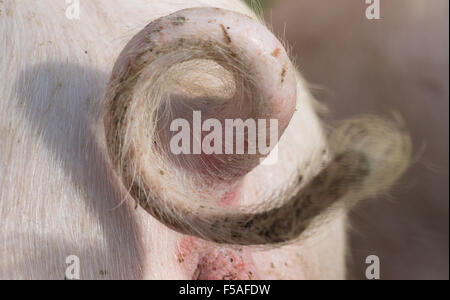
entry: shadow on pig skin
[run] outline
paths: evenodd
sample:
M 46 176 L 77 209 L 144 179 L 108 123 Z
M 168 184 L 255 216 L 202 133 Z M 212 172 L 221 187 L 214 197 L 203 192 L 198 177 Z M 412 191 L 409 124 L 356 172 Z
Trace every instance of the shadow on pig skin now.
M 121 197 L 108 167 L 106 154 L 101 150 L 98 135 L 93 132 L 101 118 L 101 101 L 110 75 L 88 68 L 72 64 L 44 63 L 29 68 L 22 72 L 16 81 L 15 86 L 19 100 L 15 108 L 25 121 L 30 123 L 29 130 L 37 132 L 33 135 L 40 137 L 57 166 L 61 166 L 65 173 L 64 179 L 72 181 L 66 185 L 76 190 L 69 193 L 67 198 L 59 201 L 82 199 L 87 202 L 79 205 L 93 215 L 95 229 L 101 232 L 101 237 L 85 238 L 85 242 L 74 244 L 69 239 L 75 234 L 68 229 L 63 238 L 47 237 L 35 237 L 34 243 L 40 245 L 34 257 L 41 262 L 27 262 L 23 269 L 45 267 L 44 260 L 51 264 L 56 260 L 65 269 L 65 257 L 74 254 L 80 253 L 82 279 L 96 279 L 113 278 L 136 279 L 142 277 L 143 252 L 138 240 L 139 230 L 132 213 L 126 205 L 121 205 Z M 56 213 L 65 217 L 76 224 L 76 220 L 70 220 L 70 211 L 56 211 Z M 88 273 L 83 274 L 83 258 L 90 263 Z M 26 271 L 31 274 L 46 274 L 44 270 L 35 269 Z M 64 279 L 64 273 L 49 275 L 56 279 Z M 62 258 L 57 256 L 61 253 L 68 253 Z M 64 204 L 51 210 L 62 209 Z M 83 231 L 90 233 L 90 227 Z M 72 197 L 76 193 L 79 197 Z
M 69 280 L 72 278 L 66 276 L 66 269 L 70 273 L 72 269 L 68 267 L 75 266 L 73 262 L 65 263 L 68 256 L 64 253 L 69 253 L 78 257 L 80 261 L 80 267 L 79 272 L 80 279 L 103 279 L 105 280 L 117 278 L 116 270 L 112 269 L 105 261 L 103 265 L 99 264 L 99 268 L 93 269 L 89 268 L 85 268 L 83 262 L 89 261 L 95 258 L 101 260 L 105 255 L 105 251 L 94 245 L 89 248 L 80 249 L 79 245 L 74 244 L 73 242 L 52 237 L 44 236 L 36 236 L 35 244 L 37 250 L 30 255 L 22 255 L 14 262 L 14 269 L 27 270 L 28 273 L 27 278 L 16 277 L 16 279 L 51 280 Z M 74 251 L 75 248 L 79 250 Z

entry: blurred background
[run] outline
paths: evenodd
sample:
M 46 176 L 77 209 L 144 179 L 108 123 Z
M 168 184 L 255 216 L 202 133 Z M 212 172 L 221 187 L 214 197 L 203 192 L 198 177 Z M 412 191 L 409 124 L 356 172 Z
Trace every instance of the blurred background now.
M 292 47 L 292 54 L 300 71 L 310 85 L 313 95 L 330 109 L 330 113 L 324 118 L 328 123 L 362 113 L 373 113 L 388 117 L 393 110 L 400 113 L 412 136 L 415 154 L 413 163 L 409 171 L 388 197 L 369 200 L 358 206 L 351 214 L 349 257 L 349 279 L 365 279 L 365 257 L 376 254 L 381 259 L 381 279 L 449 279 L 449 71 L 449 0 L 380 0 L 380 20 L 368 20 L 365 13 L 368 6 L 363 0 L 263 0 L 250 2 L 257 9 L 262 11 L 269 26 Z

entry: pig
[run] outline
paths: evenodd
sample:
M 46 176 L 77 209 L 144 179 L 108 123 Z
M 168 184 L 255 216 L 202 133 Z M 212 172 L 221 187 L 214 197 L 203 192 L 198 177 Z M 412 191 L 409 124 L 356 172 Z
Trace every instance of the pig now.
M 0 2 L 1 72 L 0 139 L 0 279 L 68 279 L 68 264 L 76 260 L 81 279 L 345 279 L 346 233 L 346 215 L 348 210 L 362 199 L 386 193 L 408 167 L 411 151 L 409 137 L 399 117 L 388 120 L 368 115 L 355 117 L 334 126 L 326 126 L 317 115 L 323 107 L 312 97 L 283 44 L 268 30 L 263 21 L 242 2 L 237 0 L 129 1 L 106 0 L 86 1 L 7 1 Z M 173 154 L 168 146 L 173 135 L 168 125 L 176 118 L 183 117 L 190 122 L 194 110 L 222 122 L 226 119 L 275 119 L 280 140 L 270 154 Z

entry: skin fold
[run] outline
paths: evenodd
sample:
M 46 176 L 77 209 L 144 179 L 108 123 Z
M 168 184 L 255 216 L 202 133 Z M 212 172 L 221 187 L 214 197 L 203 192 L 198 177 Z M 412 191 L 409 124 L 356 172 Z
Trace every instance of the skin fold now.
M 410 139 L 400 128 L 399 123 L 366 116 L 349 119 L 329 133 L 324 130 L 315 111 L 317 105 L 310 95 L 283 48 L 245 4 L 239 1 L 116 1 L 112 0 L 82 1 L 79 21 L 66 18 L 67 4 L 63 1 L 2 1 L 0 8 L 0 112 L 0 279 L 64 279 L 66 256 L 75 255 L 80 258 L 81 279 L 344 279 L 346 210 L 361 199 L 387 191 L 407 167 L 410 154 Z M 172 85 L 153 83 L 152 75 L 167 72 L 168 80 L 182 72 L 170 72 L 174 49 L 164 50 L 165 41 L 179 41 L 182 34 L 188 42 L 180 46 L 185 60 L 198 59 L 218 60 L 225 67 L 236 67 L 233 79 L 242 78 L 243 85 L 236 84 L 236 97 L 229 101 L 251 101 L 257 109 L 253 111 L 237 110 L 232 105 L 221 113 L 231 116 L 275 116 L 281 123 L 278 162 L 268 166 L 259 164 L 260 157 L 232 157 L 243 169 L 223 166 L 226 174 L 202 173 L 203 168 L 177 165 L 154 149 L 154 137 L 159 143 L 165 139 L 147 128 L 162 129 L 141 115 L 162 99 L 157 92 L 160 88 L 172 89 Z M 197 39 L 202 27 L 212 39 L 212 50 L 208 53 L 189 44 Z M 257 55 L 239 32 L 249 27 L 255 42 L 265 54 Z M 212 86 L 206 76 L 212 67 L 197 65 L 201 86 Z M 237 54 L 232 60 L 224 62 L 216 58 L 233 47 Z M 154 45 L 160 48 L 162 59 L 152 60 Z M 214 91 L 211 101 L 216 105 L 223 95 Z M 215 27 L 206 24 L 209 19 L 221 20 Z M 169 37 L 152 38 L 155 30 Z M 281 94 L 280 99 L 271 94 L 271 89 Z M 182 23 L 189 29 L 174 29 Z M 221 118 L 213 108 L 209 113 Z M 283 64 L 276 65 L 278 55 Z

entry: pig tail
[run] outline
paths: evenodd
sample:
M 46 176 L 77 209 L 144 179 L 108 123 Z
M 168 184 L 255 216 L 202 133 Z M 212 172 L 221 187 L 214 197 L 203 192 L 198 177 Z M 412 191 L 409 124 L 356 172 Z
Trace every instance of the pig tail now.
M 134 200 L 151 215 L 167 226 L 177 231 L 219 243 L 245 245 L 279 244 L 293 241 L 305 235 L 309 227 L 334 207 L 341 205 L 348 207 L 361 199 L 384 191 L 394 183 L 407 167 L 410 153 L 409 137 L 399 130 L 396 124 L 373 117 L 361 117 L 344 122 L 329 138 L 330 159 L 321 171 L 308 183 L 300 188 L 299 178 L 295 178 L 282 193 L 267 198 L 263 210 L 253 207 L 232 208 L 218 206 L 216 201 L 222 198 L 249 172 L 259 165 L 264 155 L 174 155 L 170 150 L 170 122 L 176 118 L 184 118 L 189 122 L 193 111 L 201 111 L 205 119 L 214 117 L 222 121 L 227 118 L 238 119 L 278 119 L 278 135 L 283 134 L 295 110 L 297 78 L 296 72 L 281 43 L 259 22 L 247 16 L 221 9 L 207 8 L 195 8 L 180 11 L 152 22 L 134 37 L 123 50 L 116 62 L 107 88 L 103 118 L 110 161 L 120 181 Z

